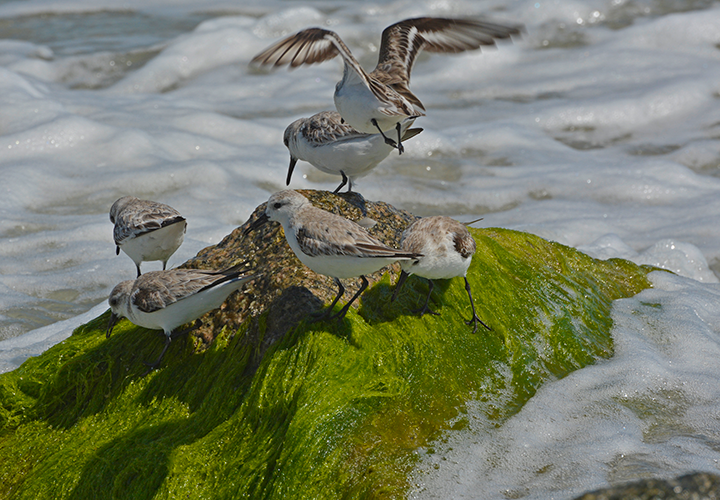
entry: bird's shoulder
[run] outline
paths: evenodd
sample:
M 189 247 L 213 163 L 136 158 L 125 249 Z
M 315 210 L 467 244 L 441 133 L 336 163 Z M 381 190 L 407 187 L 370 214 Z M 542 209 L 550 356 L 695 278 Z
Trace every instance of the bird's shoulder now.
M 165 308 L 172 304 L 197 293 L 223 278 L 223 275 L 213 271 L 208 271 L 188 269 L 176 269 L 171 271 L 161 271 L 145 273 L 137 279 L 131 294 L 131 300 L 133 305 L 142 312 L 149 313 Z
M 296 237 L 301 250 L 309 256 L 332 255 L 360 255 L 375 250 L 386 250 L 390 249 L 373 237 L 363 228 L 356 223 L 343 217 L 322 210 L 318 210 L 315 218 L 303 221 L 296 229 Z

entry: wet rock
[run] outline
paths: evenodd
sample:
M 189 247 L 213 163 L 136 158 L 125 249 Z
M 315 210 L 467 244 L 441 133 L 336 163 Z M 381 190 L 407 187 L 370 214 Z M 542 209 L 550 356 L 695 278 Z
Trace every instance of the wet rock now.
M 715 500 L 720 499 L 720 476 L 708 473 L 695 473 L 681 476 L 671 480 L 655 479 L 646 479 L 618 486 L 598 490 L 579 496 L 574 500 Z
M 293 256 L 278 225 L 269 225 L 243 238 L 244 224 L 216 246 L 202 250 L 187 266 L 222 269 L 243 262 L 264 276 L 202 318 L 203 327 L 192 337 L 173 340 L 160 368 L 145 376 L 144 360 L 156 358 L 163 346 L 162 335 L 121 320 L 108 340 L 105 335 L 108 312 L 77 329 L 72 336 L 0 378 L 0 498 L 318 498 L 403 498 L 409 490 L 417 458 L 449 429 L 463 428 L 468 401 L 480 409 L 490 429 L 504 424 L 546 382 L 613 355 L 611 301 L 630 296 L 649 286 L 648 269 L 623 260 L 598 261 L 576 250 L 527 233 L 498 228 L 470 229 L 478 247 L 468 273 L 478 314 L 493 330 L 474 333 L 465 322 L 471 312 L 463 279 L 437 280 L 430 302 L 439 315 L 413 315 L 428 293 L 427 281 L 411 275 L 395 302 L 390 303 L 398 265 L 370 277 L 374 283 L 342 321 L 306 323 L 306 315 L 328 303 L 336 292 L 331 279 L 314 274 Z M 377 221 L 369 232 L 393 247 L 414 216 L 383 203 L 364 202 L 358 195 L 344 196 L 304 191 L 316 205 L 351 218 Z M 261 205 L 250 218 L 250 222 L 265 209 Z
M 218 244 L 200 251 L 196 257 L 185 263 L 182 267 L 213 269 L 223 269 L 245 261 L 254 272 L 262 274 L 261 278 L 246 285 L 243 293 L 232 294 L 220 310 L 209 313 L 204 324 L 193 333 L 201 340 L 200 351 L 211 343 L 223 328 L 235 332 L 245 320 L 268 311 L 268 330 L 263 335 L 261 354 L 273 343 L 310 314 L 322 308 L 334 298 L 337 288 L 332 278 L 315 273 L 301 263 L 287 244 L 282 227 L 279 223 L 271 222 L 244 236 L 245 229 L 265 211 L 265 203 L 257 207 L 246 223 L 236 229 Z M 358 193 L 336 194 L 326 191 L 298 190 L 316 206 L 354 221 L 364 223 L 369 219 L 375 223 L 367 230 L 371 235 L 390 246 L 399 248 L 402 232 L 416 217 L 387 203 L 367 201 Z M 394 264 L 366 277 L 371 285 L 388 273 L 394 279 L 400 271 L 399 264 Z M 360 287 L 360 279 L 343 280 L 346 291 L 338 305 L 343 305 Z M 246 334 L 248 342 L 254 343 L 259 339 L 256 322 Z M 352 305 L 357 309 L 360 300 Z

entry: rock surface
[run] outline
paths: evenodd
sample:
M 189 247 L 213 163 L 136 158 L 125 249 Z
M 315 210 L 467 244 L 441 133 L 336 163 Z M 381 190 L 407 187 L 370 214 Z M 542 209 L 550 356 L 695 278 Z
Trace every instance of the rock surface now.
M 620 486 L 603 489 L 587 493 L 574 500 L 715 500 L 720 499 L 720 476 L 707 473 L 695 473 L 668 480 L 656 479 L 647 479 Z
M 373 284 L 342 322 L 306 323 L 304 319 L 336 293 L 331 279 L 315 275 L 299 263 L 287 245 L 279 225 L 269 225 L 243 239 L 241 226 L 218 245 L 201 251 L 187 266 L 222 268 L 246 261 L 264 277 L 228 299 L 222 308 L 205 316 L 199 333 L 172 341 L 161 368 L 144 377 L 144 360 L 154 359 L 162 347 L 162 335 L 120 321 L 110 339 L 105 338 L 108 313 L 77 329 L 71 337 L 0 378 L 0 498 L 403 498 L 419 450 L 448 430 L 464 426 L 464 405 L 471 400 L 485 410 L 488 426 L 499 426 L 520 408 L 544 382 L 612 355 L 610 306 L 614 299 L 630 296 L 649 286 L 646 269 L 623 260 L 597 261 L 577 251 L 530 234 L 500 229 L 470 230 L 479 246 L 468 274 L 479 315 L 494 331 L 473 333 L 464 321 L 470 315 L 463 279 L 438 281 L 430 303 L 440 316 L 417 317 L 409 312 L 423 301 L 428 289 L 425 279 L 410 277 L 396 302 L 389 303 L 394 284 L 393 270 L 371 276 Z M 389 206 L 323 192 L 304 192 L 314 204 L 354 219 L 369 217 L 378 223 L 370 231 L 388 244 L 397 245 L 402 230 L 414 217 Z
M 219 311 L 209 314 L 208 321 L 194 333 L 207 346 L 224 327 L 235 332 L 249 316 L 257 317 L 264 312 L 268 312 L 260 354 L 310 314 L 322 308 L 334 298 L 337 292 L 337 286 L 332 278 L 314 273 L 300 262 L 285 241 L 284 232 L 280 224 L 271 222 L 246 235 L 242 234 L 248 225 L 266 210 L 263 203 L 253 213 L 247 222 L 222 240 L 218 245 L 206 248 L 181 267 L 220 269 L 245 261 L 254 272 L 263 274 L 261 278 L 245 286 L 245 293 L 232 295 Z M 416 217 L 383 202 L 366 201 L 359 193 L 335 195 L 325 191 L 297 190 L 318 207 L 357 222 L 369 219 L 376 223 L 367 231 L 390 246 L 399 248 L 402 232 Z M 366 277 L 372 285 L 388 273 L 395 282 L 400 266 L 395 264 Z M 359 289 L 360 279 L 344 280 L 345 294 L 338 304 L 342 305 Z M 246 333 L 248 342 L 258 342 L 258 325 L 254 322 Z

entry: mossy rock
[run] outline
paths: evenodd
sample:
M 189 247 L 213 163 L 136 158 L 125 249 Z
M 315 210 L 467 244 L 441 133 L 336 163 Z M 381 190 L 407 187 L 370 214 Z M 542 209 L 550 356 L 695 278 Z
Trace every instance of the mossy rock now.
M 462 427 L 464 407 L 470 401 L 481 403 L 490 421 L 500 425 L 523 405 L 544 382 L 612 355 L 610 307 L 613 300 L 634 295 L 648 286 L 647 269 L 623 260 L 598 261 L 573 249 L 529 234 L 501 229 L 470 229 L 479 246 L 468 275 L 479 315 L 493 330 L 474 333 L 463 321 L 471 314 L 462 278 L 438 282 L 431 303 L 441 315 L 417 317 L 408 311 L 419 306 L 428 290 L 426 280 L 411 276 L 396 302 L 390 303 L 397 267 L 375 274 L 358 310 L 352 309 L 342 322 L 308 323 L 307 314 L 328 302 L 335 290 L 331 280 L 306 270 L 290 252 L 277 225 L 271 225 L 243 239 L 241 226 L 216 247 L 205 249 L 186 266 L 222 268 L 247 259 L 264 276 L 203 318 L 203 327 L 194 335 L 174 340 L 160 369 L 144 377 L 143 360 L 153 360 L 162 347 L 161 335 L 121 321 L 108 341 L 105 337 L 108 313 L 77 329 L 71 337 L 0 378 L 0 498 L 401 498 L 406 493 L 418 450 L 450 428 Z M 389 244 L 397 245 L 401 231 L 414 217 L 385 204 L 365 202 L 360 197 L 304 192 L 315 204 L 357 220 L 366 216 L 379 222 L 371 231 Z

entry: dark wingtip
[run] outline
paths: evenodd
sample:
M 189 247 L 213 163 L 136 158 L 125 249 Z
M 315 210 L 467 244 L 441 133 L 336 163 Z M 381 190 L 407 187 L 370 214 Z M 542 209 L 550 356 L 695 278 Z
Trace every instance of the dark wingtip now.
M 161 227 L 165 227 L 186 221 L 186 218 L 180 215 L 164 220 L 161 223 Z

